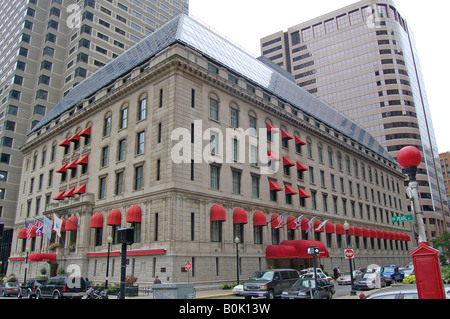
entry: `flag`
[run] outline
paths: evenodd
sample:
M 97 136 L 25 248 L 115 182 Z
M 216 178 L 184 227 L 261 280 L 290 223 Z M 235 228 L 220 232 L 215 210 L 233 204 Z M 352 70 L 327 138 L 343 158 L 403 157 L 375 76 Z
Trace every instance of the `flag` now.
M 274 228 L 277 229 L 282 228 L 284 224 L 284 215 L 285 215 L 288 213 L 286 212 L 281 215 L 277 217 L 277 223 L 278 223 L 276 227 Z
M 53 214 L 54 222 L 53 226 L 53 230 L 57 232 L 58 237 L 61 237 L 61 233 L 62 221 L 56 214 Z
M 42 231 L 44 235 L 46 235 L 49 240 L 51 239 L 52 229 L 52 221 L 46 217 L 44 215 L 43 220 L 43 231 Z
M 323 226 L 324 228 L 324 225 L 330 220 L 325 220 L 327 221 L 322 222 L 316 229 L 315 231 L 319 231 Z
M 302 219 L 303 219 L 303 215 L 302 215 L 298 217 L 294 220 L 295 227 L 294 230 L 298 230 L 296 229 L 300 228 Z
M 36 234 L 37 236 L 41 236 L 42 238 L 43 234 L 43 224 L 36 219 L 35 218 Z
M 26 234 L 27 240 L 30 240 L 34 225 L 33 225 L 29 223 L 25 220 Z
M 305 233 L 307 234 L 308 233 L 311 231 L 313 223 L 316 218 L 317 217 L 313 217 L 308 223 L 308 228 Z

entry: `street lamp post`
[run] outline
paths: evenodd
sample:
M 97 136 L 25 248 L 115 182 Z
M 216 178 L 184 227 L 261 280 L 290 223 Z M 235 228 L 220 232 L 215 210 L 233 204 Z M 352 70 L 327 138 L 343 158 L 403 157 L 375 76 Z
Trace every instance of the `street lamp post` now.
M 236 258 L 237 280 L 237 285 L 239 285 L 239 252 L 238 245 L 240 241 L 239 237 L 237 236 L 236 236 L 234 241 L 236 245 L 236 252 L 237 260 Z
M 356 291 L 354 289 L 354 283 L 353 270 L 352 259 L 349 259 L 350 272 L 351 282 L 351 289 L 350 294 L 351 296 L 355 296 L 356 295 Z M 346 220 L 343 226 L 346 233 L 347 247 L 347 248 L 351 248 L 350 241 L 349 231 L 350 227 L 349 223 Z
M 409 178 L 409 185 L 407 189 L 408 196 L 411 200 L 411 211 L 415 217 L 416 224 L 418 235 L 418 248 L 411 252 L 413 260 L 415 276 L 419 299 L 445 299 L 445 294 L 439 261 L 439 251 L 431 247 L 427 241 L 423 219 L 423 215 L 418 194 L 418 184 L 416 179 L 417 167 L 422 161 L 422 156 L 419 150 L 415 147 L 411 146 L 407 146 L 399 151 L 397 157 L 398 162 L 404 169 Z
M 106 292 L 108 290 L 108 286 L 109 268 L 110 250 L 111 244 L 113 240 L 111 236 L 110 234 L 107 238 L 108 247 L 107 260 L 106 274 L 105 287 Z

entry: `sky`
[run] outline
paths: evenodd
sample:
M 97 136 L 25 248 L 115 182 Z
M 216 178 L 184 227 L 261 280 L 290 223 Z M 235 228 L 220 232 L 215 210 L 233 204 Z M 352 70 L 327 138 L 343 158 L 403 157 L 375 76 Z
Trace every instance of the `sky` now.
M 279 31 L 287 31 L 288 28 L 357 2 L 356 0 L 279 0 L 275 1 L 271 0 L 190 0 L 189 5 L 190 15 L 256 57 L 261 55 L 260 48 L 260 38 L 264 37 Z M 450 1 L 446 0 L 394 0 L 397 9 L 406 20 L 411 31 L 413 31 L 423 75 L 439 153 L 450 152 L 450 104 L 447 100 L 446 94 L 450 91 L 450 82 L 446 76 L 450 76 L 450 26 L 449 21 Z

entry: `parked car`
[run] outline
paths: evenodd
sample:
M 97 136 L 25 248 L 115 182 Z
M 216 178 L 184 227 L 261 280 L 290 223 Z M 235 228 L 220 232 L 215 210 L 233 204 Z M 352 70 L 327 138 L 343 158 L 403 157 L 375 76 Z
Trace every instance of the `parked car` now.
M 387 283 L 386 282 L 386 278 L 379 272 L 376 272 L 372 273 L 364 273 L 364 274 L 361 278 L 357 279 L 355 284 L 354 285 L 355 289 L 361 290 L 364 289 L 373 289 L 377 288 L 377 281 L 379 278 L 380 282 L 380 286 L 382 287 L 386 287 Z
M 311 295 L 315 296 L 316 291 L 317 292 L 319 299 L 331 299 L 335 293 L 335 289 L 333 284 L 325 279 L 317 279 L 317 288 L 314 280 L 309 278 L 310 279 L 300 279 L 295 282 L 292 287 L 282 292 L 281 299 L 312 299 Z
M 235 295 L 239 296 L 243 296 L 243 286 L 241 283 L 240 285 L 236 285 L 233 289 L 234 290 L 232 290 Z
M 59 299 L 60 298 L 77 298 L 81 299 L 85 294 L 86 290 L 86 286 L 84 278 L 80 277 L 75 277 L 57 276 L 49 279 L 36 289 L 36 299 L 47 298 Z
M 16 282 L 8 282 L 4 283 L 0 283 L 0 296 L 4 297 L 6 296 L 10 296 L 12 295 L 17 296 L 19 292 L 20 288 L 19 284 Z
M 418 299 L 417 286 L 415 285 L 398 285 L 400 286 L 395 286 L 384 289 L 381 291 L 373 293 L 366 297 L 361 299 Z M 446 295 L 446 299 L 450 299 L 450 285 L 444 285 L 445 295 Z
M 279 269 L 277 270 L 264 270 L 255 272 L 248 280 L 245 280 L 243 284 L 244 288 L 244 297 L 249 300 L 253 297 L 264 297 L 270 299 L 281 296 L 282 292 L 292 286 L 299 278 L 298 272 L 293 269 Z
M 310 273 L 314 273 L 314 268 L 306 268 L 308 269 L 304 269 L 299 272 L 299 277 L 300 277 L 305 274 Z M 316 273 L 323 273 L 322 269 L 320 268 L 316 268 Z
M 328 281 L 328 282 L 332 282 L 333 278 L 326 275 L 322 273 L 316 273 L 318 279 L 324 279 Z M 299 278 L 301 279 L 305 279 L 314 278 L 314 273 L 306 273 Z
M 346 272 L 337 279 L 337 283 L 340 285 L 352 284 L 351 283 L 351 279 L 350 272 Z M 362 277 L 362 272 L 358 270 L 354 271 L 353 272 L 353 277 L 354 281 Z
M 390 266 L 385 266 L 381 268 L 381 272 L 386 278 L 387 284 L 389 285 L 393 282 L 402 282 L 404 277 L 403 271 L 402 273 L 397 266 L 392 265 Z
M 44 278 L 38 278 L 40 279 L 34 278 L 30 278 L 32 279 L 28 279 L 25 283 L 20 286 L 20 289 L 18 294 L 18 298 L 26 297 L 29 299 L 36 297 L 36 289 L 48 280 Z
M 410 276 L 415 274 L 414 272 L 414 268 L 402 268 L 398 269 L 404 274 L 403 280 L 404 279 Z

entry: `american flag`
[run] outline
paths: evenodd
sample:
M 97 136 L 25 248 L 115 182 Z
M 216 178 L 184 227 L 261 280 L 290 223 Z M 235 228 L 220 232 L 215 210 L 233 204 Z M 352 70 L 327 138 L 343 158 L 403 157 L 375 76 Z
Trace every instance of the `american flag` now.
M 281 215 L 277 217 L 277 223 L 278 223 L 276 227 L 274 228 L 277 229 L 282 228 L 284 225 L 284 216 L 288 213 L 286 212 Z
M 42 238 L 43 234 L 43 223 L 40 222 L 36 219 L 35 218 L 36 234 L 37 236 L 41 236 Z
M 32 233 L 34 225 L 31 224 L 26 221 L 25 220 L 26 232 L 27 236 L 27 240 L 30 240 Z

